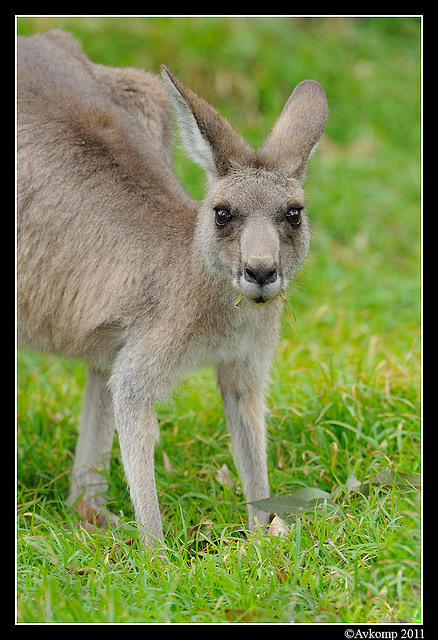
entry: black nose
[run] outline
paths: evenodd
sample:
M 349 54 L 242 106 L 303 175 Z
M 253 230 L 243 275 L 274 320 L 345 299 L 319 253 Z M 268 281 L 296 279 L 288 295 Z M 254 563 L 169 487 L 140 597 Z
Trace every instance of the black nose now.
M 262 266 L 252 267 L 245 266 L 244 273 L 245 280 L 252 283 L 256 283 L 261 286 L 269 284 L 275 282 L 277 278 L 277 269 L 271 266 L 267 267 Z

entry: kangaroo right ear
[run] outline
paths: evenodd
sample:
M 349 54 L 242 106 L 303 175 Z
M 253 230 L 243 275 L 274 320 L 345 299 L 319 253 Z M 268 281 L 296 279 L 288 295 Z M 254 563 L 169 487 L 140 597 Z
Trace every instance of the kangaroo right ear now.
M 285 105 L 270 134 L 260 150 L 262 157 L 268 158 L 301 182 L 304 180 L 308 161 L 316 147 L 325 128 L 328 116 L 328 105 L 325 91 L 319 83 L 313 80 L 304 80 L 297 85 Z
M 225 175 L 233 164 L 241 164 L 246 156 L 254 151 L 245 141 L 215 109 L 178 80 L 165 65 L 161 65 L 161 72 L 162 78 L 176 113 L 184 146 L 192 158 L 211 176 Z

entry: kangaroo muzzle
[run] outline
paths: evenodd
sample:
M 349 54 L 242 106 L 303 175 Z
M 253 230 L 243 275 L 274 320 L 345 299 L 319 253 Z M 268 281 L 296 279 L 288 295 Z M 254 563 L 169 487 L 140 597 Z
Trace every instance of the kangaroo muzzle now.
M 241 275 L 239 281 L 241 290 L 244 295 L 258 303 L 265 302 L 278 294 L 281 288 L 281 279 L 279 271 L 279 240 L 276 230 L 269 224 L 259 220 L 248 227 L 242 235 L 241 242 Z

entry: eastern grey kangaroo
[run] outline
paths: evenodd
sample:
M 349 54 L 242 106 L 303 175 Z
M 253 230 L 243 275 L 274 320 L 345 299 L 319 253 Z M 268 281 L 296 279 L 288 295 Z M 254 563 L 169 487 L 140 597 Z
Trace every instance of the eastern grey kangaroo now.
M 297 85 L 262 147 L 255 151 L 214 108 L 181 83 L 163 64 L 160 76 L 132 68 L 111 68 L 91 62 L 71 35 L 58 29 L 18 39 L 18 131 L 17 154 L 18 187 L 17 316 L 20 346 L 84 359 L 89 366 L 69 499 L 85 517 L 94 517 L 101 523 L 114 518 L 105 510 L 105 481 L 96 469 L 107 463 L 115 428 L 137 522 L 143 527 L 145 544 L 164 541 L 155 484 L 153 456 L 158 427 L 153 404 L 166 398 L 181 377 L 197 366 L 215 366 L 236 464 L 249 503 L 269 496 L 265 438 L 264 395 L 279 330 L 282 302 L 279 296 L 308 254 L 310 235 L 303 187 L 308 161 L 325 128 L 328 112 L 325 92 L 317 81 L 305 80 Z M 173 112 L 177 118 L 183 142 L 192 159 L 206 171 L 206 197 L 198 203 L 183 190 L 172 169 Z M 270 516 L 249 504 L 249 527 L 266 525 Z M 237 310 L 233 303 L 242 296 Z

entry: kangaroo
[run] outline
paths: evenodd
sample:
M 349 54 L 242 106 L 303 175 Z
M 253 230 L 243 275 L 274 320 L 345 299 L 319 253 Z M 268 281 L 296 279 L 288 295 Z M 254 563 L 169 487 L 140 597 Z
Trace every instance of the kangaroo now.
M 115 429 L 118 434 L 121 456 L 136 518 L 147 546 L 164 543 L 154 472 L 154 446 L 159 432 L 153 404 L 166 400 L 178 381 L 197 366 L 215 366 L 234 458 L 248 503 L 249 528 L 267 526 L 269 515 L 250 503 L 269 496 L 265 430 L 265 392 L 279 331 L 282 302 L 279 295 L 303 263 L 309 248 L 310 232 L 303 188 L 308 162 L 324 130 L 329 112 L 324 88 L 312 79 L 298 83 L 262 146 L 255 151 L 213 107 L 187 87 L 163 64 L 160 76 L 132 68 L 111 68 L 91 62 L 73 36 L 58 29 L 17 39 L 17 193 L 17 327 L 20 346 L 83 359 L 89 368 L 68 501 L 85 517 L 95 517 L 100 524 L 113 524 L 116 516 L 105 511 L 105 481 L 98 469 L 107 464 Z M 175 113 L 185 150 L 206 173 L 205 198 L 199 203 L 188 195 L 173 173 L 173 117 Z

